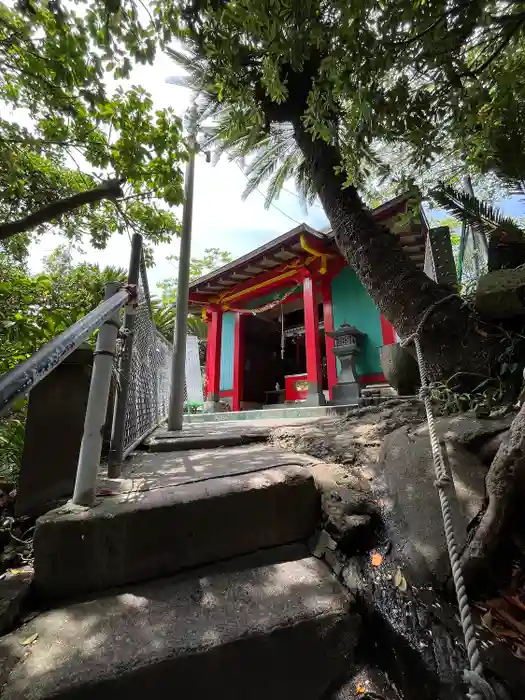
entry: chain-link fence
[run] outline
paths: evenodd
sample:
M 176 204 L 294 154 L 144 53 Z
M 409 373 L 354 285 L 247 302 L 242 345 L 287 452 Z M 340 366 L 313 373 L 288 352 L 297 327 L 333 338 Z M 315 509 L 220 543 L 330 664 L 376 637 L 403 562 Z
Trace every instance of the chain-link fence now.
M 138 290 L 138 305 L 135 316 L 129 384 L 124 424 L 123 447 L 123 458 L 141 442 L 144 437 L 167 417 L 170 395 L 172 346 L 156 328 L 152 315 L 152 310 L 145 265 L 142 258 Z

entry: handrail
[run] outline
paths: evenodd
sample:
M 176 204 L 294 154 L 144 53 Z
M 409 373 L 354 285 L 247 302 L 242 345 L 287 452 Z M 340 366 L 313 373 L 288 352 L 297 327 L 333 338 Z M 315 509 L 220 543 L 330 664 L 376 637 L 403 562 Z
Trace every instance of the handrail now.
M 135 296 L 135 290 L 128 288 L 123 288 L 108 299 L 104 301 L 85 316 L 48 343 L 29 358 L 15 367 L 0 378 L 0 417 L 4 415 L 19 398 L 23 397 L 59 365 L 76 349 L 99 327 Z

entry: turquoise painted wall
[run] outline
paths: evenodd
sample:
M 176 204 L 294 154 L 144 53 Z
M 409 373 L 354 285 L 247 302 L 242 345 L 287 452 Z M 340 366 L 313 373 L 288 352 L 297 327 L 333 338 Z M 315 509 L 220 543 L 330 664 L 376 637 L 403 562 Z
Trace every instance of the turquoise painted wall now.
M 220 376 L 220 391 L 228 391 L 233 389 L 233 370 L 234 348 L 234 329 L 235 313 L 226 313 L 223 315 L 222 326 L 221 355 Z
M 362 352 L 356 364 L 357 375 L 381 373 L 378 347 L 383 344 L 380 320 L 380 314 L 375 304 L 357 277 L 354 271 L 349 267 L 345 267 L 332 281 L 332 298 L 335 330 L 344 322 L 349 323 L 368 336 L 364 339 Z

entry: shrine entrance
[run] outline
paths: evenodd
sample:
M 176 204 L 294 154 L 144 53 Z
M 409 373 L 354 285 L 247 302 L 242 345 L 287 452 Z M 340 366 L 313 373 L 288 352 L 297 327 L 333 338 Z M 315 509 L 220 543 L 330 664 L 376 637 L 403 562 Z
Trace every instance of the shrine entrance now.
M 290 403 L 306 400 L 308 391 L 307 355 L 303 300 L 297 299 L 256 315 L 246 315 L 243 321 L 245 363 L 242 402 L 251 407 Z M 326 399 L 328 395 L 328 385 L 326 353 L 324 338 L 323 304 L 318 303 L 318 338 L 320 349 L 322 388 Z

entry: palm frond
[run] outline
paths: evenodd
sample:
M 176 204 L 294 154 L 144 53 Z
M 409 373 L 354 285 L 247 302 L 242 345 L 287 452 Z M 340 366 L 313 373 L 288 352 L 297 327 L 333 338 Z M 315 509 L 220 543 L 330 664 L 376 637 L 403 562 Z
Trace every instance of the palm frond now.
M 266 192 L 265 201 L 265 208 L 269 208 L 273 201 L 273 200 L 278 198 L 286 182 L 293 174 L 296 170 L 298 165 L 298 160 L 302 157 L 297 153 L 289 155 L 282 161 L 280 166 L 269 180 Z
M 247 184 L 242 196 L 243 200 L 260 187 L 267 185 L 265 201 L 266 209 L 279 195 L 288 178 L 295 179 L 297 188 L 305 208 L 315 200 L 316 193 L 304 162 L 303 156 L 295 141 L 292 124 L 273 124 L 268 131 L 256 117 L 256 108 L 247 104 L 225 104 L 220 101 L 210 73 L 208 61 L 188 46 L 181 49 L 168 48 L 167 53 L 186 74 L 181 77 L 173 78 L 172 82 L 192 89 L 197 97 L 198 118 L 200 122 L 210 118 L 214 120 L 213 127 L 208 128 L 204 148 L 212 150 L 215 163 L 225 153 L 230 160 L 249 160 L 246 169 Z
M 452 215 L 468 224 L 477 231 L 485 235 L 490 235 L 500 231 L 516 236 L 523 237 L 525 233 L 511 217 L 506 216 L 497 208 L 466 193 L 458 190 L 447 184 L 441 184 L 439 188 L 432 191 L 431 195 L 435 201 Z
M 306 206 L 313 205 L 317 197 L 317 192 L 310 173 L 305 161 L 303 160 L 298 166 L 295 173 L 295 186 L 299 196 L 302 201 Z

